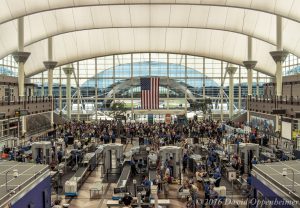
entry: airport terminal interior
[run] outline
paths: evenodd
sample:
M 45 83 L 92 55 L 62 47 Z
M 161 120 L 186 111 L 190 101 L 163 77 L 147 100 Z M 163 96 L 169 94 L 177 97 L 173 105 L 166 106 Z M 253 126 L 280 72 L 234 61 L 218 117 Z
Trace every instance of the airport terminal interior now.
M 0 0 L 0 208 L 175 208 L 287 208 L 300 207 L 300 0 L 295 0 Z

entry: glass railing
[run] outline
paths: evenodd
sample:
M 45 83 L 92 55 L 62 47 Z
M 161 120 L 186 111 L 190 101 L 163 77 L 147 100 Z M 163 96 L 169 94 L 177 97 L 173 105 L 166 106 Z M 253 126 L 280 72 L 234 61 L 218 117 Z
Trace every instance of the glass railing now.
M 250 97 L 250 103 L 255 102 L 271 103 L 286 104 L 299 104 L 300 106 L 300 97 L 296 96 L 297 97 L 289 96 L 257 96 L 253 97 Z
M 9 99 L 5 96 L 1 96 L 3 97 L 0 97 L 0 105 L 12 105 L 16 104 L 31 103 L 51 102 L 52 102 L 53 98 L 52 97 L 48 97 L 42 96 L 44 97 L 38 96 L 34 96 L 36 97 L 31 96 L 23 97 L 16 97 L 14 96 Z

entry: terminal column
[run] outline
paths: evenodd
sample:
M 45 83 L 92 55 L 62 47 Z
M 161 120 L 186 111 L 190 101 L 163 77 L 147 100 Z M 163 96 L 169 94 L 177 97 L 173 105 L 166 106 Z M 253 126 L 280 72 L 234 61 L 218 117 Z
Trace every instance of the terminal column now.
M 223 60 L 221 63 L 221 83 L 220 92 L 220 96 L 221 102 L 220 100 L 221 106 L 221 110 L 220 108 L 221 112 L 221 116 L 220 117 L 222 122 L 224 118 L 223 107 L 223 102 L 224 92 L 223 85 L 225 77 L 223 77 L 223 68 L 224 70 L 223 64 Z
M 24 52 L 24 21 L 23 17 L 18 19 L 18 51 L 13 53 L 12 55 L 14 59 L 18 64 L 18 82 L 19 98 L 22 99 L 24 98 L 25 94 L 24 95 L 25 78 L 24 65 L 30 55 L 30 53 L 28 52 Z
M 28 52 L 24 52 L 24 21 L 23 17 L 22 17 L 18 19 L 18 51 L 13 53 L 12 55 L 14 59 L 18 64 L 18 89 L 19 99 L 20 101 L 24 101 L 24 99 L 25 93 L 24 95 L 25 89 L 25 78 L 24 65 L 30 55 L 30 53 Z M 26 132 L 26 121 L 25 116 L 23 116 L 21 117 L 22 123 L 22 134 L 23 136 Z
M 271 51 L 270 54 L 275 62 L 276 62 L 276 72 L 275 76 L 276 82 L 276 97 L 277 99 L 281 97 L 282 95 L 282 64 L 286 58 L 288 54 L 288 52 L 284 51 L 282 45 L 282 18 L 279 16 L 277 16 L 276 23 L 276 32 L 277 46 L 277 50 L 275 51 Z M 276 119 L 276 131 L 280 130 L 279 125 L 279 117 L 277 114 Z
M 66 93 L 66 98 L 67 114 L 67 118 L 70 119 L 71 119 L 71 76 L 73 72 L 74 68 L 73 69 L 72 65 L 69 65 L 67 66 L 63 69 L 65 74 L 66 74 L 67 78 Z
M 52 108 L 50 116 L 51 118 L 51 125 L 52 127 L 54 122 L 53 119 L 53 107 L 54 103 L 53 96 L 53 71 L 57 64 L 57 62 L 55 61 L 53 61 L 53 55 L 52 57 L 53 52 L 52 47 L 52 37 L 49 37 L 48 40 L 48 61 L 43 62 L 45 67 L 48 71 L 48 96 L 51 100 L 52 104 Z
M 239 66 L 239 78 L 238 93 L 238 108 L 239 114 L 241 111 L 241 93 L 242 89 L 241 88 L 241 66 Z
M 62 111 L 62 80 L 61 76 L 62 78 L 61 74 L 62 76 L 62 70 L 60 66 L 59 71 L 59 112 L 61 117 Z
M 98 110 L 98 99 L 97 101 L 98 97 L 98 81 L 97 66 L 97 58 L 95 58 L 95 120 L 98 121 L 98 112 L 97 114 Z M 79 72 L 78 75 L 79 77 Z
M 229 73 L 229 118 L 232 119 L 233 115 L 234 99 L 234 77 L 233 77 L 237 69 L 237 67 L 232 66 L 234 65 L 230 65 L 226 68 L 228 75 Z
M 247 121 L 249 125 L 250 123 L 250 102 L 252 94 L 253 80 L 253 70 L 255 67 L 257 63 L 257 61 L 252 60 L 252 37 L 248 36 L 248 60 L 243 62 L 243 63 L 247 70 L 247 76 L 248 88 L 247 105 Z
M 44 72 L 42 72 L 41 75 L 42 76 L 41 79 L 42 77 L 41 84 L 42 84 L 41 87 L 41 97 L 44 97 L 45 95 L 45 89 L 44 84 L 45 86 L 44 81 Z

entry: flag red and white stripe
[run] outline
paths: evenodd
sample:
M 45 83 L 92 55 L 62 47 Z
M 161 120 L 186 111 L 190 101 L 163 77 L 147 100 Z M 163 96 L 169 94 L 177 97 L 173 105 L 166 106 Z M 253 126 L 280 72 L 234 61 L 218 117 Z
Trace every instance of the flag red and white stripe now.
M 140 78 L 141 86 L 141 105 L 142 109 L 159 109 L 159 77 L 152 77 L 150 78 Z

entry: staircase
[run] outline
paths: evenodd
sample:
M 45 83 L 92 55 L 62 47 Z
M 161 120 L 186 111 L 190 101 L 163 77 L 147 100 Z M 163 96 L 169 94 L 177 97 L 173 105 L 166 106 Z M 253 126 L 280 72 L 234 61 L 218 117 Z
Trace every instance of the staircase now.
M 26 116 L 26 132 L 27 136 L 33 135 L 47 130 L 51 129 L 50 114 L 49 112 L 45 112 L 47 113 L 35 114 L 34 114 Z
M 235 114 L 232 119 L 233 122 L 237 122 L 242 123 L 247 121 L 247 112 L 242 112 Z
M 66 115 L 63 114 L 61 115 L 58 113 L 54 111 L 53 114 L 53 122 L 56 124 L 62 124 L 68 122 L 69 122 L 69 120 L 66 116 Z

